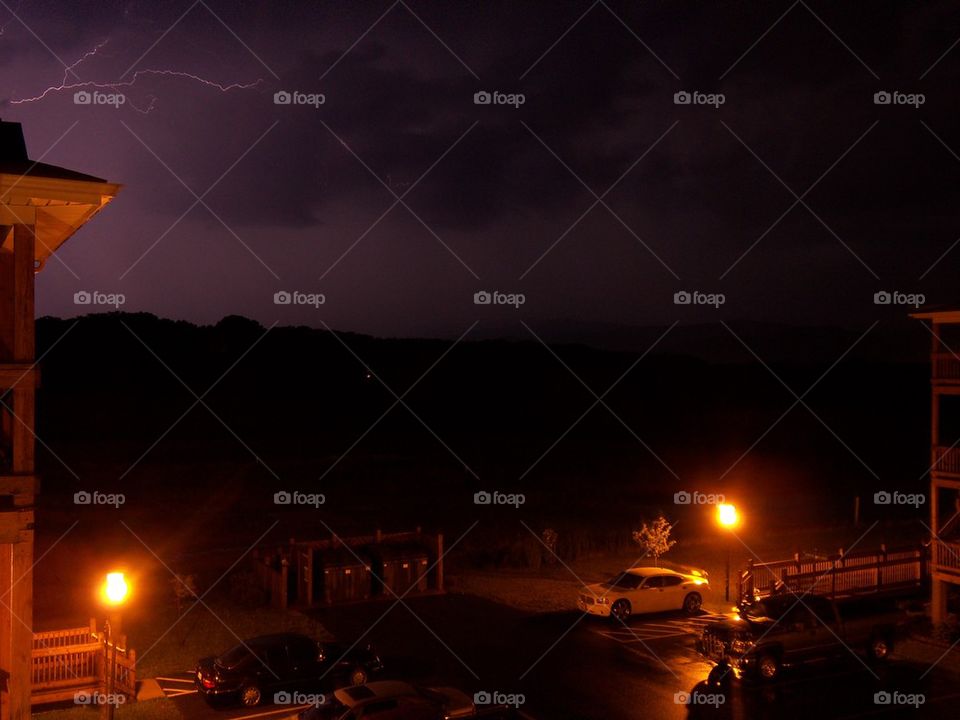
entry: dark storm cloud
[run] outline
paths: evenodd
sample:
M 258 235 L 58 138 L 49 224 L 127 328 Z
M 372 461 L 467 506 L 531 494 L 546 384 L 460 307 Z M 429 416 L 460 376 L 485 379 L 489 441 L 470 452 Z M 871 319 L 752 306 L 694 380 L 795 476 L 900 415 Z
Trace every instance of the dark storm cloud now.
M 128 109 L 90 113 L 73 106 L 69 92 L 53 92 L 36 103 L 3 105 L 3 116 L 24 121 L 33 151 L 46 149 L 74 120 L 80 123 L 49 159 L 121 181 L 128 187 L 111 212 L 124 269 L 194 202 L 181 180 L 199 195 L 216 182 L 205 201 L 259 253 L 270 254 L 278 275 L 320 273 L 395 201 L 378 179 L 400 195 L 437 162 L 404 201 L 480 273 L 515 282 L 559 238 L 530 277 L 543 301 L 525 311 L 629 322 L 649 321 L 662 311 L 649 298 L 670 298 L 674 278 L 637 238 L 687 282 L 714 283 L 757 241 L 730 276 L 748 314 L 836 313 L 840 297 L 808 294 L 824 275 L 846 278 L 845 292 L 869 299 L 877 279 L 910 288 L 960 233 L 956 215 L 960 138 L 955 134 L 960 50 L 941 56 L 956 40 L 951 4 L 629 3 L 590 4 L 408 3 L 416 17 L 399 5 L 377 22 L 388 3 L 210 4 L 220 21 L 199 5 L 160 39 L 186 8 L 180 3 L 90 3 L 70 6 L 24 0 L 21 15 L 67 63 L 100 49 L 76 68 L 82 78 L 107 82 L 128 69 L 167 69 L 195 77 L 143 75 L 126 92 L 147 114 Z M 360 273 L 366 287 L 383 285 L 381 263 L 428 267 L 442 259 L 462 281 L 471 279 L 403 208 L 396 209 L 338 272 Z M 0 38 L 5 96 L 23 99 L 58 83 L 64 70 L 36 39 L 14 21 Z M 202 207 L 186 217 L 161 247 L 173 257 L 190 252 L 198 238 L 223 229 Z M 879 90 L 923 92 L 922 108 L 876 106 L 872 95 Z M 677 90 L 724 93 L 726 101 L 719 109 L 674 105 Z M 320 108 L 275 106 L 273 94 L 281 89 L 326 95 Z M 524 93 L 520 109 L 473 105 L 477 90 Z M 960 259 L 948 256 L 929 278 L 931 294 L 945 288 Z M 405 275 L 417 293 L 436 292 L 436 274 Z M 607 197 L 566 236 L 569 227 L 641 157 Z M 411 317 L 436 303 L 420 295 L 405 306 Z M 551 282 L 569 285 L 577 301 L 551 293 Z M 815 181 L 816 187 L 765 236 L 771 226 Z M 223 91 L 212 84 L 256 83 L 254 88 Z M 202 300 L 187 290 L 181 311 Z M 149 256 L 136 272 L 147 279 L 153 261 Z

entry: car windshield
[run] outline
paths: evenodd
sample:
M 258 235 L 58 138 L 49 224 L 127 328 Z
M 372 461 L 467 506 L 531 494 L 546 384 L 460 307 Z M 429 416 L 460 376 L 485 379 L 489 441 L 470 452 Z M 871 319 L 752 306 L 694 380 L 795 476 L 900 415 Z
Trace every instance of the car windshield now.
M 611 587 L 615 587 L 625 589 L 635 589 L 641 584 L 644 578 L 642 576 L 630 573 L 622 573 L 612 577 L 604 583 Z
M 782 598 L 768 598 L 747 604 L 741 613 L 748 619 L 761 619 L 765 618 L 774 619 L 778 619 L 791 606 Z
M 249 657 L 249 651 L 242 645 L 238 645 L 217 658 L 217 663 L 223 667 L 228 668 L 235 668 Z

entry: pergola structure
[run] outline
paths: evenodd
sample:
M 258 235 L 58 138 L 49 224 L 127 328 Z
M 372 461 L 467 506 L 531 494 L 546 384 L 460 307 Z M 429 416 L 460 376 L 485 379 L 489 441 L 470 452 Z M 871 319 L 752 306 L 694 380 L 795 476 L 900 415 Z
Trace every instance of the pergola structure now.
M 35 359 L 34 276 L 59 247 L 118 193 L 119 186 L 88 175 L 28 159 L 21 126 L 17 123 L 0 122 L 0 720 L 28 720 L 31 713 L 31 658 L 33 638 L 34 499 L 40 485 L 35 471 L 35 391 L 40 381 Z

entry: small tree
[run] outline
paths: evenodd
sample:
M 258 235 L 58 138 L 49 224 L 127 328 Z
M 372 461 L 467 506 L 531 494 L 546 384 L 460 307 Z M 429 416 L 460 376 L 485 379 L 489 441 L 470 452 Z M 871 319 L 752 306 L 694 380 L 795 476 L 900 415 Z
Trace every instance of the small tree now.
M 659 565 L 659 558 L 666 553 L 675 545 L 677 541 L 669 539 L 673 527 L 664 516 L 660 514 L 651 524 L 643 523 L 640 529 L 632 533 L 633 540 L 643 549 L 645 555 L 653 556 L 655 566 Z
M 558 552 L 558 545 L 559 535 L 553 528 L 548 528 L 543 530 L 541 538 L 544 546 L 547 551 L 545 554 L 545 560 L 547 564 L 552 565 L 557 562 Z
M 184 604 L 198 598 L 195 576 L 192 574 L 182 576 L 176 575 L 170 580 L 174 593 L 178 615 L 181 614 Z

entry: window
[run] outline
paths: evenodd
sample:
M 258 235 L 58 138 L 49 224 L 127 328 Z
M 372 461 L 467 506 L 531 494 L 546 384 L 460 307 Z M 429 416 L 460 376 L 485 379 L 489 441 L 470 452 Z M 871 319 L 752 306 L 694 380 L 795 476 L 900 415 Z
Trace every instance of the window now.
M 643 580 L 642 576 L 637 575 L 630 573 L 624 573 L 614 577 L 607 581 L 607 585 L 621 589 L 636 589 Z
M 644 584 L 644 588 L 649 589 L 654 588 L 658 589 L 664 586 L 664 576 L 655 576 L 653 577 L 649 577 Z
M 670 576 L 662 576 L 663 585 L 665 588 L 669 588 L 679 586 L 684 582 L 682 577 L 670 575 Z
M 233 669 L 249 658 L 250 654 L 246 647 L 242 645 L 238 645 L 219 657 L 217 661 L 221 666 L 229 669 Z
M 296 665 L 301 666 L 311 663 L 316 659 L 318 654 L 316 645 L 311 641 L 306 638 L 294 637 L 288 643 L 288 650 L 291 661 Z

